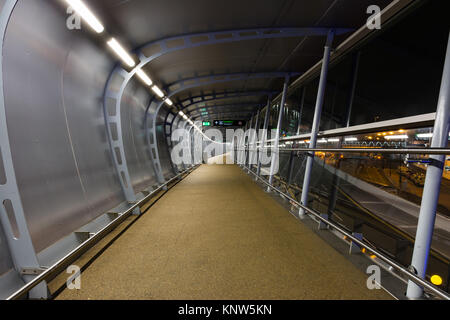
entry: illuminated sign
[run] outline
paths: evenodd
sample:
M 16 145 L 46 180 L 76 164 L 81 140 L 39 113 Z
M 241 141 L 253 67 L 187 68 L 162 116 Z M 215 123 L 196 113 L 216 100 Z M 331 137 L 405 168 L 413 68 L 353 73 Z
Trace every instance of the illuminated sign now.
M 201 124 L 204 126 L 211 126 L 211 122 L 207 121 L 205 121 Z
M 224 127 L 239 126 L 244 126 L 246 123 L 246 121 L 242 120 L 214 120 L 213 124 L 217 127 Z

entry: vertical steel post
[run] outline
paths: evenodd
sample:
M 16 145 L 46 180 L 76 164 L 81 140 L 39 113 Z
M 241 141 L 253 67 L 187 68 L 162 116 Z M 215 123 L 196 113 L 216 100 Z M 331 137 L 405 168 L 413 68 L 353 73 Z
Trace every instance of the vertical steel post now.
M 445 159 L 446 155 L 432 155 L 429 157 L 432 163 L 428 164 L 419 217 L 411 265 L 413 269 L 421 278 L 425 278 L 428 259 L 430 251 L 435 220 Z M 449 36 L 446 55 L 438 102 L 431 146 L 433 148 L 442 148 L 446 147 L 448 143 L 450 120 L 450 34 Z M 421 297 L 423 293 L 423 288 L 409 280 L 406 296 L 411 299 L 416 299 Z
M 244 168 L 248 162 L 249 165 L 250 161 L 250 146 L 251 140 L 250 131 L 253 121 L 254 116 L 252 116 L 248 124 L 248 127 L 246 131 L 248 131 L 248 137 L 246 132 L 245 134 L 244 132 L 244 144 L 245 142 L 245 138 L 247 135 L 247 142 L 245 145 L 245 151 Z
M 302 94 L 299 111 L 299 117 L 297 126 L 297 130 L 296 135 L 299 135 L 300 133 L 300 128 L 302 117 L 304 107 L 306 92 L 306 86 L 304 86 L 302 90 Z
M 3 1 L 3 6 L 0 11 L 0 165 L 0 169 L 5 174 L 4 179 L 0 179 L 0 228 L 2 228 L 9 251 L 15 270 L 25 283 L 33 280 L 36 276 L 33 272 L 39 273 L 43 271 L 36 253 L 29 230 L 16 177 L 16 176 L 7 126 L 6 111 L 3 88 L 3 56 L 2 51 L 8 23 L 17 3 L 16 0 Z M 48 295 L 47 283 L 43 281 L 29 292 L 29 298 L 38 299 L 46 299 Z
M 320 122 L 321 115 L 326 87 L 328 68 L 330 57 L 331 48 L 334 37 L 334 32 L 332 29 L 328 34 L 325 46 L 320 78 L 316 102 L 315 111 L 310 141 L 309 148 L 312 149 L 316 147 L 317 135 L 319 130 Z M 314 157 L 314 153 L 312 152 L 307 154 L 307 160 L 303 184 L 301 200 L 301 205 L 307 206 L 308 195 L 312 169 L 313 165 Z M 304 217 L 305 211 L 300 207 L 299 214 L 300 217 Z
M 306 92 L 306 87 L 305 85 L 302 89 L 302 93 L 299 110 L 299 117 L 297 123 L 297 128 L 296 135 L 300 135 L 300 129 L 304 104 Z M 289 161 L 289 169 L 287 182 L 288 186 L 290 186 L 292 181 L 294 165 L 295 165 L 295 153 L 291 151 Z
M 279 165 L 279 157 L 278 159 L 279 152 L 278 147 L 279 149 L 279 138 L 281 130 L 283 115 L 288 87 L 290 77 L 286 75 L 283 88 L 283 92 L 281 101 L 276 132 L 274 144 L 272 145 L 271 152 L 271 165 L 269 175 L 269 184 L 272 185 L 273 183 L 273 178 L 275 174 L 275 167 Z M 266 190 L 267 192 L 271 192 L 271 188 L 268 186 Z
M 292 181 L 293 172 L 295 161 L 295 152 L 293 151 L 291 151 L 289 161 L 289 169 L 288 174 L 287 185 L 290 186 Z
M 249 161 L 249 172 L 247 173 L 250 173 L 252 166 L 257 158 L 258 154 L 257 143 L 258 137 L 258 133 L 259 120 L 260 112 L 259 107 L 258 109 L 255 120 L 255 132 L 253 133 L 251 141 L 252 145 L 251 158 Z M 255 156 L 256 154 L 256 158 L 255 160 Z
M 347 127 L 351 126 L 350 125 L 351 116 L 353 103 L 356 90 L 357 79 L 359 67 L 360 55 L 360 50 L 353 55 L 352 74 L 352 81 L 348 99 L 348 106 L 346 118 L 346 122 L 344 125 Z
M 267 132 L 269 120 L 271 104 L 271 95 L 269 95 L 266 107 L 265 117 L 263 127 L 261 139 L 259 146 L 260 148 L 264 148 L 265 143 L 267 136 Z M 261 166 L 261 162 L 262 152 L 265 152 L 260 150 L 257 162 L 257 174 L 258 178 L 260 176 Z M 257 176 L 255 179 L 258 180 Z

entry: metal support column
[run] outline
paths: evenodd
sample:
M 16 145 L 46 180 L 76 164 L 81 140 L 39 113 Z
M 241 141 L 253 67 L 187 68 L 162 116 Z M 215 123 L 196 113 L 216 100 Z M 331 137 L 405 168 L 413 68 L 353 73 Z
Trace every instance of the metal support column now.
M 283 115 L 286 99 L 286 98 L 290 77 L 286 75 L 285 79 L 281 101 L 277 125 L 275 140 L 272 146 L 271 151 L 271 165 L 269 175 L 269 185 L 266 190 L 268 192 L 272 192 L 270 187 L 273 183 L 273 178 L 275 174 L 275 168 L 279 166 L 279 138 L 281 130 Z
M 252 116 L 248 124 L 247 132 L 248 131 L 247 143 L 245 146 L 245 157 L 244 168 L 248 163 L 248 166 L 250 166 L 251 154 L 250 150 L 251 138 L 251 131 L 254 116 Z M 244 135 L 244 136 L 245 137 L 247 134 Z M 250 173 L 249 170 L 248 173 Z
M 300 133 L 300 127 L 303 113 L 305 100 L 306 92 L 306 86 L 304 86 L 302 90 L 302 94 L 299 111 L 299 117 L 297 126 L 297 130 L 296 135 L 299 135 Z
M 305 99 L 306 91 L 306 87 L 305 85 L 302 89 L 302 93 L 301 98 L 299 110 L 299 117 L 297 123 L 297 128 L 296 135 L 300 135 L 300 129 L 303 111 Z M 295 161 L 296 156 L 294 152 L 290 152 L 289 165 L 289 169 L 287 182 L 288 186 L 290 186 L 292 182 L 293 172 Z
M 258 130 L 259 122 L 260 110 L 258 109 L 256 116 L 255 122 L 255 126 L 254 130 L 255 130 L 254 134 L 252 136 L 251 143 L 252 145 L 251 158 L 249 162 L 249 173 L 251 172 L 252 166 L 257 158 L 258 156 L 257 142 L 258 138 Z
M 3 56 L 0 51 L 0 166 L 4 166 L 0 170 L 4 172 L 4 179 L 0 179 L 0 223 L 3 230 L 15 270 L 26 283 L 34 279 L 39 273 L 43 271 L 38 260 L 28 228 L 15 173 L 7 127 L 6 114 L 6 108 L 4 100 L 3 83 Z M 17 2 L 16 0 L 9 0 L 4 3 L 0 13 L 0 50 L 2 50 L 8 22 Z M 45 280 L 29 292 L 29 297 L 37 299 L 48 297 L 48 292 Z
M 293 151 L 291 151 L 289 161 L 289 169 L 288 174 L 287 185 L 290 186 L 292 181 L 293 172 L 295 161 L 295 152 Z
M 321 72 L 316 102 L 315 111 L 310 141 L 309 148 L 312 149 L 316 147 L 317 136 L 319 129 L 322 110 L 326 85 L 329 61 L 330 59 L 331 48 L 334 37 L 334 32 L 330 31 L 327 37 L 326 44 L 324 49 L 324 53 Z M 307 161 L 306 165 L 302 191 L 301 202 L 302 205 L 307 206 L 308 204 L 308 197 L 310 181 L 314 158 L 314 152 L 307 153 Z M 305 213 L 304 209 L 300 208 L 299 211 L 299 216 L 304 217 Z
M 429 256 L 436 214 L 445 159 L 446 155 L 430 155 L 431 164 L 428 164 L 419 217 L 411 266 L 418 276 L 425 279 L 427 264 Z M 431 148 L 445 148 L 448 143 L 450 120 L 450 34 L 449 36 L 446 55 L 437 108 L 432 140 L 431 144 Z M 407 291 L 407 297 L 411 299 L 417 299 L 421 297 L 423 293 L 423 288 L 409 280 Z
M 349 128 L 350 124 L 352 110 L 356 89 L 357 79 L 359 67 L 360 55 L 360 50 L 353 55 L 352 74 L 352 81 L 349 94 L 347 111 L 346 120 L 345 126 Z
M 269 121 L 271 105 L 271 95 L 269 95 L 268 98 L 265 115 L 265 118 L 262 132 L 263 132 L 261 139 L 261 143 L 259 145 L 260 148 L 264 148 L 265 142 L 267 138 L 267 132 Z M 258 159 L 257 170 L 257 177 L 254 179 L 257 180 L 260 175 L 261 167 L 261 162 L 262 152 L 264 151 L 260 151 Z

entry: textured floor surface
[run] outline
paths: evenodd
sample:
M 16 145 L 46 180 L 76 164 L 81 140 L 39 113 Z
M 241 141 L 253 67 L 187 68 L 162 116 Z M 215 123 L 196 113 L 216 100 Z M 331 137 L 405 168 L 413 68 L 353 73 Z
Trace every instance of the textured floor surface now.
M 304 225 L 293 217 L 280 205 L 251 180 L 238 166 L 226 165 L 203 165 L 172 189 L 92 263 L 81 275 L 81 290 L 64 290 L 57 299 L 391 299 L 383 290 L 368 290 L 366 286 L 367 276 Z

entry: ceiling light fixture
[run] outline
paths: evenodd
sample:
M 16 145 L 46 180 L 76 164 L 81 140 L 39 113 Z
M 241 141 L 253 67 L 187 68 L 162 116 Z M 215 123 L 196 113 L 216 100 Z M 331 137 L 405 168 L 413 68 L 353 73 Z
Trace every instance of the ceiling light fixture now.
M 168 98 L 167 98 L 164 100 L 167 105 L 172 106 L 173 104 L 173 102 Z
M 160 90 L 162 89 L 160 89 L 156 85 L 152 87 L 152 91 L 161 98 L 165 97 L 164 96 L 164 93 Z
M 66 0 L 66 1 L 81 17 L 92 29 L 98 33 L 102 33 L 104 31 L 104 27 L 100 22 L 95 16 L 81 0 Z
M 154 83 L 152 81 L 142 69 L 139 69 L 136 73 L 139 77 L 139 78 L 143 80 L 146 85 L 150 86 Z
M 114 51 L 117 55 L 117 56 L 121 58 L 124 63 L 130 67 L 134 67 L 135 66 L 135 62 L 134 61 L 131 57 L 117 41 L 113 38 L 111 40 L 106 43 L 114 50 Z

